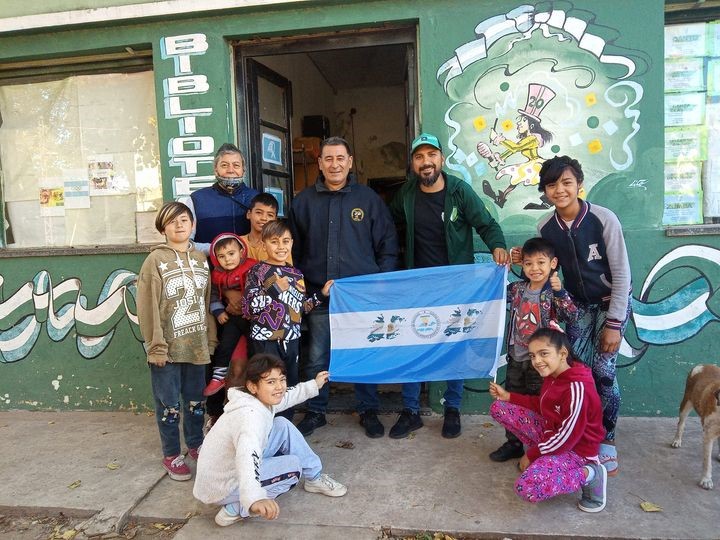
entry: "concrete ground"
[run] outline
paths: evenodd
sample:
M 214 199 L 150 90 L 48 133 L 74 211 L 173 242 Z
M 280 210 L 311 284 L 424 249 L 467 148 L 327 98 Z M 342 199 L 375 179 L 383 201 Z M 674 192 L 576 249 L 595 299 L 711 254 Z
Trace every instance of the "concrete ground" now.
M 348 486 L 348 495 L 335 500 L 296 489 L 278 499 L 282 515 L 274 522 L 253 518 L 221 530 L 212 520 L 217 508 L 201 504 L 191 497 L 192 482 L 174 482 L 164 475 L 155 418 L 146 414 L 81 412 L 52 413 L 19 411 L 0 413 L 0 451 L 4 458 L 0 473 L 0 513 L 32 513 L 38 515 L 61 510 L 68 515 L 87 518 L 83 525 L 87 536 L 119 530 L 128 520 L 187 521 L 175 539 L 247 537 L 257 539 L 377 539 L 384 531 L 399 535 L 441 530 L 456 537 L 493 538 L 597 538 L 720 539 L 720 487 L 710 492 L 697 486 L 701 473 L 701 429 L 697 417 L 689 419 L 682 449 L 673 449 L 668 445 L 674 436 L 675 418 L 620 418 L 618 435 L 622 472 L 609 482 L 607 510 L 589 515 L 576 509 L 577 495 L 567 495 L 536 505 L 523 502 L 512 491 L 517 472 L 516 461 L 496 465 L 486 456 L 504 441 L 503 430 L 486 416 L 463 416 L 463 435 L 449 441 L 440 437 L 441 415 L 424 416 L 425 427 L 406 440 L 367 439 L 353 414 L 330 414 L 330 425 L 316 431 L 308 440 L 323 460 L 325 471 Z M 663 508 L 660 512 L 645 512 L 639 505 L 646 500 Z M 397 416 L 384 414 L 381 419 L 388 430 Z M 720 463 L 715 461 L 715 485 L 720 486 Z

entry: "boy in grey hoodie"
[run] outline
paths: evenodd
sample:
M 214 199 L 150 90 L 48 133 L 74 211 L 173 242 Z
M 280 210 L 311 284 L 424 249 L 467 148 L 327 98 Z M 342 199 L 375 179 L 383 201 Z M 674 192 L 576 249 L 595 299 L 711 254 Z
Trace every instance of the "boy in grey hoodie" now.
M 205 368 L 216 345 L 214 318 L 209 315 L 210 285 L 209 267 L 205 255 L 195 249 L 189 239 L 193 226 L 192 213 L 186 205 L 178 202 L 167 202 L 156 215 L 155 226 L 166 238 L 166 243 L 154 247 L 144 263 L 138 276 L 136 303 L 138 318 L 151 375 L 153 393 L 156 405 L 156 416 L 164 457 L 162 465 L 173 480 L 190 480 L 191 472 L 181 452 L 179 428 L 181 395 L 183 399 L 183 432 L 190 457 L 196 459 L 203 440 Z

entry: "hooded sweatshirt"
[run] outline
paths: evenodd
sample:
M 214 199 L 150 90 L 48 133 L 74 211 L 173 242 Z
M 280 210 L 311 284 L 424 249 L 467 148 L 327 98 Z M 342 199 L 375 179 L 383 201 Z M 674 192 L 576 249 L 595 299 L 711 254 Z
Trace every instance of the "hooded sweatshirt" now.
M 210 310 L 216 317 L 225 311 L 225 306 L 222 300 L 224 290 L 231 289 L 235 289 L 241 292 L 244 290 L 248 272 L 258 261 L 247 256 L 249 251 L 246 243 L 243 238 L 232 233 L 221 233 L 213 239 L 209 251 L 209 255 L 213 268 L 211 274 L 212 288 L 210 304 Z M 233 238 L 237 240 L 242 248 L 241 261 L 239 265 L 234 269 L 229 271 L 224 270 L 219 263 L 215 251 L 215 246 L 217 242 L 226 238 Z
M 202 450 L 198 457 L 196 478 L 192 494 L 202 502 L 208 504 L 218 504 L 237 489 L 240 503 L 247 512 L 255 501 L 270 498 L 260 482 L 259 473 L 263 455 L 273 423 L 275 413 L 282 411 L 318 395 L 318 387 L 314 379 L 288 388 L 281 403 L 275 406 L 267 406 L 251 394 L 234 387 L 228 390 L 228 401 L 224 408 L 224 412 L 205 437 Z
M 208 312 L 210 295 L 209 268 L 205 255 L 195 250 L 192 242 L 188 251 L 180 253 L 165 244 L 155 246 L 143 264 L 138 276 L 136 301 L 139 325 L 144 341 L 148 363 L 156 364 L 160 361 L 180 363 L 207 364 L 217 342 L 215 322 Z
M 532 462 L 543 455 L 552 455 L 572 451 L 586 459 L 597 457 L 600 444 L 606 433 L 602 423 L 602 408 L 591 370 L 576 360 L 569 368 L 556 377 L 545 377 L 539 396 L 510 393 L 510 402 L 534 411 L 540 414 L 543 420 L 543 434 L 538 444 L 528 448 L 527 453 L 528 459 Z

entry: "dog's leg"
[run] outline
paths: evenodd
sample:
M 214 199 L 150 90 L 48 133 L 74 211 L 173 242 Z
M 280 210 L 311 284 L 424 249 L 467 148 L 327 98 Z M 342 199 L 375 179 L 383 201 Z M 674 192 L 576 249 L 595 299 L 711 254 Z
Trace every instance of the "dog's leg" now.
M 712 429 L 704 429 L 703 444 L 703 476 L 698 484 L 703 488 L 708 490 L 713 489 L 712 472 L 712 452 L 714 440 L 718 437 L 718 433 Z
M 681 447 L 682 441 L 682 437 L 684 430 L 687 417 L 691 410 L 693 406 L 691 401 L 685 395 L 680 405 L 678 422 L 676 434 L 671 446 L 675 448 Z

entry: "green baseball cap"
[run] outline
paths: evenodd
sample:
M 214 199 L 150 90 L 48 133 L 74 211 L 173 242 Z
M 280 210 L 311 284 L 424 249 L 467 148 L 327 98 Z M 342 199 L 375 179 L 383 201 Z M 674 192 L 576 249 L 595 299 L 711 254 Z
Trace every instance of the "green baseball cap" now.
M 431 134 L 427 133 L 422 133 L 412 142 L 411 149 L 411 156 L 417 148 L 422 145 L 429 145 L 436 148 L 442 152 L 442 146 L 437 137 Z

